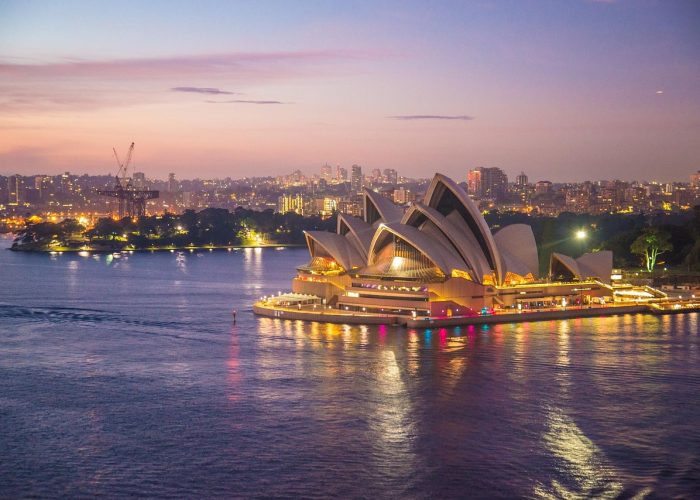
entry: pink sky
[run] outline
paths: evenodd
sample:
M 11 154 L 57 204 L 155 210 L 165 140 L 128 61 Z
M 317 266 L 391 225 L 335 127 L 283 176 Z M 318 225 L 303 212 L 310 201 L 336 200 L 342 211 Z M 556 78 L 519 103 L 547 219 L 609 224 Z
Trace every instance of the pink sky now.
M 687 27 L 689 11 L 642 1 L 634 10 L 626 3 L 571 2 L 554 12 L 542 8 L 517 14 L 513 2 L 487 2 L 490 7 L 445 4 L 433 12 L 423 4 L 381 5 L 357 1 L 355 11 L 315 10 L 306 4 L 304 12 L 285 13 L 285 3 L 262 3 L 269 8 L 247 6 L 245 13 L 216 3 L 224 12 L 177 10 L 164 3 L 165 20 L 152 4 L 123 32 L 128 43 L 104 34 L 107 28 L 117 30 L 88 5 L 72 1 L 60 12 L 46 12 L 50 3 L 9 3 L 0 33 L 0 174 L 77 173 L 109 174 L 116 170 L 110 149 L 136 142 L 136 168 L 155 178 L 175 171 L 179 178 L 276 175 L 298 168 L 315 173 L 323 163 L 397 169 L 404 175 L 428 177 L 437 170 L 461 179 L 469 167 L 498 165 L 513 177 L 523 169 L 532 179 L 573 180 L 608 178 L 682 180 L 700 167 L 700 77 L 697 39 Z M 81 8 L 88 28 L 75 29 L 69 16 Z

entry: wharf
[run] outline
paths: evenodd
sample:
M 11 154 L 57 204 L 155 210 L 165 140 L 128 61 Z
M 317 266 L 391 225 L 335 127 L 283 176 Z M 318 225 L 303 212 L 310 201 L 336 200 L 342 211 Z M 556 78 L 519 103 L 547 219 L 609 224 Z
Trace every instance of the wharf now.
M 524 322 L 553 320 L 588 317 L 612 316 L 626 314 L 649 314 L 658 315 L 700 312 L 700 303 L 678 302 L 663 303 L 612 305 L 588 307 L 571 307 L 564 309 L 551 309 L 528 312 L 508 313 L 500 313 L 476 316 L 424 317 L 414 318 L 410 316 L 365 313 L 327 308 L 319 309 L 309 307 L 297 308 L 274 306 L 260 302 L 255 303 L 253 307 L 254 313 L 261 316 L 283 319 L 345 324 L 379 324 L 403 326 L 411 328 L 425 328 Z

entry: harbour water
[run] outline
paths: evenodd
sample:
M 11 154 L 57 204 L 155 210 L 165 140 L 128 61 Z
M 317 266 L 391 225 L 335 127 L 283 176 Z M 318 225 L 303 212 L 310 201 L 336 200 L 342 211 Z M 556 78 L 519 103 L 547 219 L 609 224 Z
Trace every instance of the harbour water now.
M 249 497 L 253 496 L 358 497 L 573 497 L 692 496 L 700 490 L 700 339 L 698 314 L 659 317 L 638 315 L 433 330 L 331 325 L 276 320 L 252 316 L 251 304 L 261 296 L 288 289 L 295 267 L 308 259 L 305 248 L 146 253 L 120 255 L 26 254 L 0 250 L 0 497 L 41 496 Z

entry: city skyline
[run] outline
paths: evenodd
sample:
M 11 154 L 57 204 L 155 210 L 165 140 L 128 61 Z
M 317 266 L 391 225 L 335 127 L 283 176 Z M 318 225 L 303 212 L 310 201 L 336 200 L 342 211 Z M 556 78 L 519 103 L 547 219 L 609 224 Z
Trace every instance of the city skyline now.
M 467 169 L 494 165 L 514 176 L 522 170 L 532 178 L 558 182 L 609 179 L 683 180 L 699 168 L 700 40 L 696 28 L 700 10 L 694 2 L 575 1 L 554 4 L 510 2 L 443 3 L 438 7 L 417 3 L 327 2 L 234 4 L 206 3 L 196 9 L 186 3 L 86 3 L 0 2 L 0 175 L 58 174 L 67 170 L 106 175 L 115 171 L 111 148 L 122 150 L 132 141 L 137 142 L 135 169 L 152 178 L 165 178 L 170 171 L 184 178 L 233 178 L 280 175 L 295 169 L 314 171 L 324 163 L 397 170 L 408 177 L 428 177 L 437 169 L 462 180 Z

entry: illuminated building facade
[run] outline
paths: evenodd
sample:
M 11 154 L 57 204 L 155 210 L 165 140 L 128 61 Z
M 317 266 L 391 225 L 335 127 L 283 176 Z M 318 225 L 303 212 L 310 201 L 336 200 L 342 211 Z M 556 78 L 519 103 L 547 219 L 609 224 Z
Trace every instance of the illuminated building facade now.
M 467 182 L 469 194 L 477 198 L 487 198 L 498 199 L 502 197 L 507 190 L 508 182 L 506 174 L 500 168 L 494 167 L 479 167 L 469 171 L 467 175 Z
M 505 227 L 493 234 L 474 203 L 456 182 L 438 173 L 433 179 L 422 201 L 414 203 L 405 211 L 387 198 L 367 189 L 363 191 L 363 218 L 339 214 L 336 232 L 310 231 L 305 233 L 311 261 L 299 268 L 292 287 L 294 293 L 317 297 L 331 307 L 346 311 L 395 315 L 464 316 L 475 315 L 485 308 L 520 309 L 547 307 L 590 302 L 592 298 L 611 297 L 610 279 L 612 267 L 612 253 L 607 251 L 588 254 L 576 259 L 559 254 L 552 255 L 548 277 L 542 278 L 539 272 L 539 255 L 532 230 L 529 225 L 515 224 Z
M 304 211 L 304 197 L 300 194 L 286 194 L 278 197 L 278 212 L 283 213 L 294 212 L 298 214 L 303 215 Z
M 352 165 L 351 170 L 351 191 L 354 193 L 358 193 L 361 191 L 363 183 L 363 175 L 361 166 L 357 165 Z

